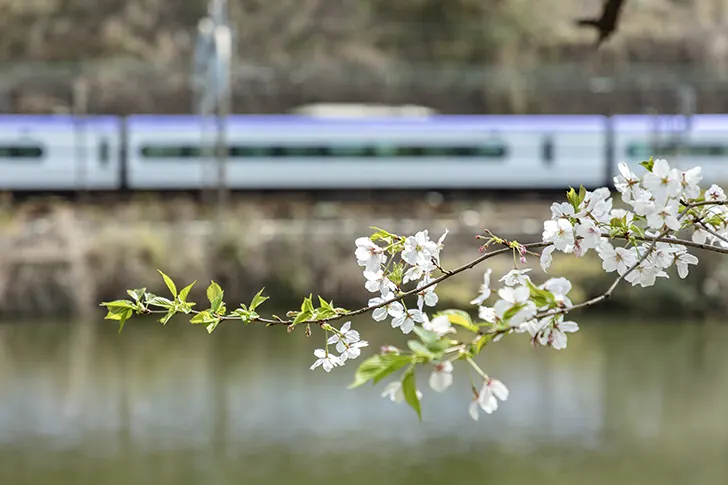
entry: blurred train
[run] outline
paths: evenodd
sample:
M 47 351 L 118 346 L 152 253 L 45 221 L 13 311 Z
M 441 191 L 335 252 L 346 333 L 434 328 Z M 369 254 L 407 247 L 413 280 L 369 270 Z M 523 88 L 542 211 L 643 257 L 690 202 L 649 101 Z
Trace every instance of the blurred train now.
M 619 115 L 609 117 L 596 115 L 484 116 L 437 115 L 420 117 L 328 118 L 300 115 L 242 115 L 229 117 L 226 126 L 227 159 L 225 185 L 232 190 L 408 189 L 493 189 L 552 190 L 582 184 L 588 187 L 611 186 L 618 162 L 624 161 L 640 170 L 637 163 L 652 156 L 668 158 L 671 163 L 685 169 L 699 164 L 703 169 L 705 183 L 728 181 L 728 115 L 671 116 Z M 193 190 L 213 186 L 217 175 L 212 149 L 216 134 L 215 121 L 195 116 L 134 115 L 126 117 L 92 116 L 76 118 L 72 116 L 0 115 L 0 191 L 55 191 L 78 190 L 118 191 Z

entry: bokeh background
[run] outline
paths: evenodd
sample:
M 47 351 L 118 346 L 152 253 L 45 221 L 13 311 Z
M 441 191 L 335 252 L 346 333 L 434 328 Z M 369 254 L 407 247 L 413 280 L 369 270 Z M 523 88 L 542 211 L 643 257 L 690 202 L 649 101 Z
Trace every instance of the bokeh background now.
M 354 256 L 354 240 L 377 226 L 408 235 L 426 227 L 434 238 L 449 229 L 442 265 L 453 268 L 478 256 L 477 235 L 487 228 L 510 239 L 538 240 L 552 200 L 561 200 L 564 193 L 475 191 L 232 191 L 222 199 L 210 188 L 197 191 L 128 193 L 123 191 L 58 193 L 4 191 L 0 205 L 0 484 L 123 485 L 376 483 L 431 484 L 443 482 L 564 485 L 710 485 L 728 482 L 728 329 L 725 325 L 728 261 L 715 255 L 699 254 L 701 262 L 684 281 L 674 276 L 649 289 L 619 288 L 609 303 L 574 315 L 581 326 L 564 351 L 531 347 L 527 336 L 512 336 L 483 353 L 477 362 L 509 387 L 511 395 L 495 414 L 473 422 L 466 412 L 471 394 L 462 368 L 449 392 L 439 395 L 426 388 L 427 373 L 418 376 L 424 396 L 422 424 L 410 409 L 379 397 L 383 385 L 347 390 L 356 368 L 352 364 L 329 373 L 308 370 L 322 335 L 224 323 L 211 335 L 179 316 L 163 327 L 152 318 L 134 318 L 120 335 L 97 303 L 124 297 L 129 287 L 165 293 L 157 268 L 172 276 L 179 286 L 198 280 L 192 299 L 203 303 L 205 286 L 212 279 L 223 285 L 229 308 L 248 301 L 264 285 L 272 298 L 263 308 L 282 315 L 312 292 L 354 309 L 370 298 Z M 421 106 L 445 114 L 646 114 L 727 113 L 728 107 L 728 0 L 626 0 L 618 32 L 596 51 L 593 31 L 575 28 L 574 19 L 598 15 L 600 0 L 229 0 L 229 19 L 235 33 L 229 111 L 234 114 L 285 114 L 318 102 Z M 75 115 L 196 114 L 192 76 L 197 27 L 209 7 L 204 0 L 0 0 L 0 110 L 4 114 Z M 573 301 L 599 295 L 611 282 L 592 253 L 580 261 L 557 257 L 550 273 L 571 278 Z M 479 267 L 438 288 L 440 308 L 469 306 L 486 268 Z M 407 341 L 400 333 L 363 315 L 352 322 L 373 347 Z M 509 270 L 511 258 L 491 260 L 494 275 Z M 534 260 L 534 279 L 545 277 Z

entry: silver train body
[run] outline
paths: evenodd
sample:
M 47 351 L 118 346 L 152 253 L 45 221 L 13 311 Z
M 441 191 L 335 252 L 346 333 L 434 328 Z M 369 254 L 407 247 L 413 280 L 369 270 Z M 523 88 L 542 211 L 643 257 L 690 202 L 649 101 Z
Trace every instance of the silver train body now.
M 434 116 L 421 118 L 339 119 L 298 116 L 230 116 L 225 129 L 227 150 L 226 186 L 234 190 L 409 189 L 486 189 L 549 190 L 581 185 L 592 188 L 611 185 L 618 163 L 624 161 L 640 174 L 639 162 L 651 156 L 667 158 L 673 165 L 685 169 L 698 165 L 703 169 L 705 184 L 728 182 L 728 115 L 696 115 L 689 119 L 678 116 Z M 12 191 L 119 190 L 195 190 L 215 185 L 217 172 L 213 151 L 216 138 L 216 122 L 195 116 L 136 115 L 127 117 L 93 116 L 78 118 L 66 116 L 0 115 L 0 190 Z

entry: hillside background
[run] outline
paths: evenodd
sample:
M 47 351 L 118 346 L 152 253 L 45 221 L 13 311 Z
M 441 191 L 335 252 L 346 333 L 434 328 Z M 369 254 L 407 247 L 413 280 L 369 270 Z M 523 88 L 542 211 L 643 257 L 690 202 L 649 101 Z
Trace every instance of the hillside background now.
M 679 90 L 689 85 L 696 89 L 699 112 L 725 112 L 728 107 L 724 84 L 728 77 L 728 0 L 626 0 L 620 30 L 600 51 L 593 51 L 594 31 L 574 27 L 574 19 L 599 14 L 602 0 L 235 0 L 231 0 L 231 16 L 238 28 L 234 112 L 277 113 L 311 102 L 373 102 L 426 105 L 446 113 L 583 113 L 679 112 Z M 118 114 L 139 113 L 187 113 L 191 111 L 190 66 L 197 22 L 207 12 L 204 0 L 0 0 L 0 110 L 7 112 L 48 113 L 74 110 L 74 86 L 87 85 L 89 112 Z

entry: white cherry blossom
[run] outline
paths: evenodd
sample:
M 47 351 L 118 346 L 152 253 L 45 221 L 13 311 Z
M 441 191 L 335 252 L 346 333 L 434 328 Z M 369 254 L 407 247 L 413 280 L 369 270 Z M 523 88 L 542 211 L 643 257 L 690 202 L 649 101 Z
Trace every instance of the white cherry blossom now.
M 431 263 L 431 258 L 438 253 L 438 244 L 430 240 L 426 229 L 417 233 L 413 236 L 408 237 L 405 241 L 404 249 L 402 252 L 402 259 L 411 265 L 417 265 L 424 266 Z
M 439 338 L 449 333 L 456 333 L 456 331 L 453 327 L 447 315 L 440 315 L 430 320 L 425 321 L 422 326 L 425 330 L 430 331 L 436 333 Z
M 344 352 L 349 344 L 356 342 L 360 340 L 360 334 L 355 330 L 351 329 L 351 322 L 348 321 L 342 325 L 341 329 L 327 340 L 327 344 L 336 344 L 336 350 L 340 353 Z
M 726 201 L 726 196 L 724 190 L 719 186 L 713 183 L 705 193 L 705 200 L 710 201 L 719 202 Z
M 656 203 L 660 205 L 669 198 L 678 196 L 681 191 L 681 177 L 679 172 L 675 169 L 671 169 L 667 161 L 663 159 L 656 159 L 654 163 L 652 170 L 644 175 L 642 185 L 654 195 Z
M 399 381 L 396 381 L 389 383 L 381 394 L 381 397 L 385 398 L 389 398 L 393 402 L 397 403 L 401 403 L 405 400 L 404 392 L 402 388 L 402 383 Z M 423 395 L 417 388 L 415 391 L 418 399 L 421 399 Z
M 382 293 L 386 291 L 395 289 L 395 285 L 389 278 L 385 277 L 382 270 L 375 272 L 365 270 L 363 274 L 367 281 L 365 284 L 366 289 L 371 292 L 378 292 Z
M 701 191 L 700 190 L 699 184 L 703 177 L 701 167 L 695 167 L 687 171 L 681 173 L 681 185 L 683 198 L 691 199 L 699 197 Z
M 559 321 L 564 317 L 560 316 L 555 323 L 550 327 L 545 328 L 540 334 L 539 341 L 542 345 L 551 347 L 556 350 L 562 350 L 566 348 L 567 344 L 567 338 L 566 333 L 572 333 L 579 330 L 578 324 L 572 321 Z
M 624 275 L 629 268 L 636 264 L 637 258 L 633 251 L 620 247 L 616 248 L 610 247 L 602 247 L 598 252 L 599 255 L 603 262 L 602 267 L 607 272 L 617 271 L 619 275 Z
M 618 164 L 618 169 L 621 175 L 614 177 L 614 181 L 615 187 L 621 194 L 623 202 L 628 203 L 637 197 L 639 188 L 640 179 L 629 168 L 626 163 L 622 162 Z
M 649 227 L 655 229 L 661 229 L 665 226 L 672 230 L 676 231 L 680 229 L 680 223 L 677 216 L 677 205 L 668 205 L 663 207 L 662 207 L 647 215 L 647 222 Z
M 312 370 L 320 366 L 327 372 L 330 372 L 334 367 L 342 365 L 340 358 L 330 353 L 323 349 L 316 349 L 313 354 L 318 358 L 310 368 Z
M 411 281 L 416 281 L 420 280 L 424 276 L 429 276 L 431 272 L 435 270 L 436 266 L 430 261 L 423 264 L 417 264 L 409 268 L 405 273 L 403 277 L 403 285 Z
M 530 281 L 530 277 L 525 274 L 531 271 L 530 267 L 522 270 L 516 269 L 511 270 L 498 281 L 503 283 L 507 286 L 514 287 L 512 286 L 526 285 L 526 283 Z
M 404 308 L 400 302 L 394 301 L 382 307 L 374 309 L 372 313 L 372 318 L 376 321 L 381 321 L 387 318 L 387 314 L 394 317 L 404 312 Z M 379 305 L 394 298 L 394 294 L 388 292 L 379 297 L 376 297 L 369 300 L 368 305 L 370 307 Z
M 453 379 L 452 370 L 453 372 L 453 364 L 449 361 L 445 361 L 435 365 L 435 368 L 431 374 L 429 380 L 430 387 L 437 392 L 443 392 L 452 385 Z
M 557 250 L 567 252 L 573 246 L 574 242 L 573 225 L 566 219 L 558 219 L 557 221 L 551 220 L 544 222 L 543 240 L 546 242 L 552 242 Z
M 663 277 L 668 278 L 669 276 L 663 271 L 653 266 L 646 261 L 642 261 L 635 269 L 625 276 L 625 280 L 629 282 L 634 286 L 639 285 L 643 287 L 654 286 L 657 277 Z
M 487 307 L 481 306 L 478 314 L 480 319 L 490 323 L 496 323 L 498 316 L 494 308 Z
M 485 381 L 478 395 L 477 403 L 487 414 L 491 414 L 498 409 L 498 400 L 502 401 L 506 401 L 509 395 L 509 391 L 505 385 L 501 381 L 494 379 L 490 379 Z
M 592 220 L 586 220 L 576 227 L 576 236 L 581 238 L 581 244 L 585 254 L 588 249 L 592 249 L 597 247 L 601 241 L 601 231 Z
M 347 359 L 355 359 L 359 357 L 361 353 L 361 348 L 368 346 L 368 341 L 360 340 L 349 344 L 348 343 L 344 351 L 341 352 L 339 357 L 341 365 L 345 363 Z M 338 344 L 337 349 L 338 351 Z
M 405 334 L 409 334 L 414 328 L 416 323 L 424 323 L 425 317 L 421 311 L 417 309 L 409 309 L 405 311 L 403 311 L 399 314 L 394 316 L 391 325 L 394 328 L 399 328 Z
M 542 270 L 546 273 L 548 269 L 551 265 L 553 261 L 552 253 L 556 249 L 552 244 L 542 250 L 540 257 L 540 263 Z
M 555 219 L 574 217 L 575 215 L 574 207 L 570 203 L 566 202 L 562 202 L 560 203 L 554 202 L 551 206 L 552 219 L 557 220 Z
M 698 258 L 685 250 L 684 252 L 681 252 L 674 255 L 675 261 L 679 277 L 683 279 L 687 277 L 688 273 L 688 264 L 697 265 L 698 263 Z
M 483 278 L 483 282 L 479 289 L 479 296 L 469 302 L 472 304 L 477 305 L 481 305 L 485 300 L 489 298 L 492 292 L 490 288 L 490 278 L 492 273 L 492 269 L 488 268 L 485 272 Z
M 439 299 L 438 295 L 434 292 L 437 285 L 433 285 L 422 290 L 417 293 L 418 297 L 417 305 L 419 310 L 422 311 L 424 304 L 430 307 L 434 307 L 438 303 Z M 420 288 L 428 284 L 432 281 L 429 276 L 421 280 L 416 287 Z
M 385 263 L 387 258 L 384 253 L 384 249 L 375 244 L 369 237 L 359 237 L 355 242 L 357 247 L 355 254 L 359 266 L 364 266 L 368 272 L 375 272 L 379 271 L 381 265 Z
M 447 229 L 445 229 L 444 233 L 441 235 L 436 244 L 436 249 L 432 257 L 436 260 L 439 265 L 440 262 L 440 253 L 443 248 L 444 248 L 444 241 L 450 231 Z

